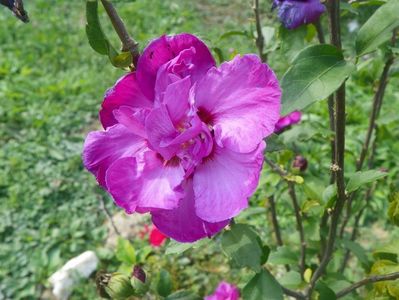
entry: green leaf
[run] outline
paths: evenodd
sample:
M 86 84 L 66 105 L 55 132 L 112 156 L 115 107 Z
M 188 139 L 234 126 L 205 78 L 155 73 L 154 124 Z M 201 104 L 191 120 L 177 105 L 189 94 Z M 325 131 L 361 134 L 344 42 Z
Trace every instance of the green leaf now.
M 167 255 L 176 254 L 180 254 L 188 250 L 189 249 L 194 248 L 194 249 L 205 246 L 207 243 L 208 245 L 209 240 L 205 239 L 203 239 L 193 243 L 181 243 L 171 240 L 167 246 L 165 253 Z
M 234 36 L 241 36 L 250 37 L 249 33 L 247 31 L 231 30 L 233 31 L 229 31 L 222 34 L 219 39 L 221 40 L 224 39 Z
M 354 254 L 365 269 L 367 271 L 369 271 L 370 267 L 371 267 L 369 259 L 364 248 L 359 244 L 355 242 L 346 239 L 342 240 L 342 241 L 346 248 L 348 249 Z
M 272 264 L 296 264 L 298 260 L 297 259 L 297 253 L 290 248 L 286 246 L 282 246 L 277 248 L 277 251 L 271 253 L 268 261 Z
M 393 262 L 398 263 L 399 251 L 399 241 L 395 241 L 378 249 L 373 252 L 373 257 L 376 259 L 385 260 L 389 260 Z
M 302 205 L 301 211 L 304 213 L 308 213 L 312 210 L 316 208 L 316 209 L 320 208 L 320 203 L 316 200 L 307 200 L 309 201 L 305 201 Z
M 390 39 L 392 35 L 394 29 L 399 26 L 399 1 L 395 0 L 391 0 L 379 8 L 367 21 L 360 29 L 357 36 L 356 41 L 356 51 L 358 56 L 366 54 L 375 50 L 382 44 Z
M 399 226 L 399 192 L 391 192 L 389 196 L 389 201 L 390 201 L 388 209 L 388 216 L 392 223 L 393 223 L 397 226 Z
M 283 300 L 283 292 L 281 286 L 273 276 L 268 270 L 263 269 L 263 270 L 255 275 L 246 285 L 243 290 L 243 299 L 248 300 L 260 300 L 258 299 L 267 300 Z
M 356 190 L 364 184 L 372 182 L 376 180 L 384 177 L 388 175 L 388 173 L 379 171 L 377 170 L 369 170 L 367 171 L 354 173 L 350 178 L 348 183 L 346 189 L 348 192 L 352 192 Z
M 116 257 L 119 261 L 124 263 L 128 265 L 132 265 L 136 262 L 135 251 L 133 247 L 129 241 L 120 237 L 119 236 L 117 243 L 116 253 Z
M 86 2 L 86 17 L 87 21 L 86 28 L 86 33 L 90 46 L 98 53 L 102 55 L 107 55 L 112 64 L 116 67 L 124 68 L 130 65 L 132 61 L 132 58 L 130 52 L 123 52 L 120 55 L 110 43 L 103 31 L 100 22 L 98 15 L 98 1 L 88 0 Z
M 387 260 L 378 260 L 373 264 L 370 274 L 381 275 L 399 272 L 399 266 L 397 263 Z M 374 284 L 374 288 L 381 294 L 389 295 L 393 297 L 393 299 L 399 299 L 399 282 L 396 280 L 392 281 L 381 281 Z
M 305 41 L 307 34 L 307 26 L 301 26 L 295 29 L 291 30 L 286 29 L 283 25 L 281 25 L 278 32 L 281 42 L 281 52 L 287 57 L 288 62 L 292 62 L 295 57 L 298 53 L 305 45 Z
M 169 272 L 164 269 L 161 269 L 157 277 L 156 284 L 156 289 L 158 294 L 163 297 L 167 297 L 172 291 L 173 286 L 172 285 L 172 281 Z
M 316 285 L 315 289 L 319 294 L 319 299 L 324 300 L 336 300 L 337 298 L 335 292 L 324 283 L 325 282 L 319 281 Z
M 86 34 L 90 45 L 94 50 L 100 54 L 104 55 L 108 55 L 108 50 L 109 44 L 101 27 L 98 16 L 98 1 L 86 1 L 86 17 L 87 21 L 86 30 Z
M 193 293 L 189 291 L 184 290 L 180 290 L 172 294 L 165 298 L 165 300 L 200 300 L 201 298 Z
M 352 63 L 345 61 L 342 52 L 334 46 L 325 44 L 326 45 L 318 45 L 310 46 L 301 51 L 294 60 L 292 65 L 283 77 L 281 84 L 283 92 L 282 97 L 282 115 L 285 115 L 295 110 L 300 110 L 317 101 L 325 99 L 337 89 L 356 68 Z
M 295 289 L 299 287 L 302 283 L 302 281 L 300 273 L 292 270 L 283 275 L 279 280 L 281 284 L 282 285 L 288 288 L 292 288 Z
M 265 254 L 259 238 L 257 234 L 253 230 L 250 226 L 242 224 L 233 224 L 230 231 L 225 231 L 222 236 L 221 241 L 222 248 L 225 253 L 232 259 L 234 263 L 241 267 L 247 267 L 251 268 L 256 272 L 260 271 L 262 263 L 263 263 Z
M 283 150 L 285 146 L 282 140 L 278 135 L 274 134 L 273 134 L 269 136 L 266 141 L 267 146 L 266 148 L 266 152 L 273 152 Z
M 327 208 L 331 208 L 335 202 L 335 200 L 337 193 L 337 188 L 335 184 L 330 184 L 332 185 L 327 186 L 322 195 L 323 202 L 325 203 L 326 207 Z

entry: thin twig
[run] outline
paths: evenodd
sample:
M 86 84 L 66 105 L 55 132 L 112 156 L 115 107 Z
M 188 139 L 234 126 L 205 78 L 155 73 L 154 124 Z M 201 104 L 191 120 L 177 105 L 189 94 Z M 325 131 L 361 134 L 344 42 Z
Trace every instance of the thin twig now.
M 327 241 L 324 254 L 318 267 L 315 271 L 310 281 L 307 297 L 311 298 L 312 293 L 317 281 L 324 273 L 331 259 L 334 249 L 339 219 L 346 200 L 344 173 L 345 134 L 346 116 L 346 107 L 345 84 L 344 82 L 336 92 L 335 101 L 336 112 L 335 121 L 335 158 L 336 174 L 337 198 L 331 217 L 331 219 Z M 339 0 L 330 0 L 329 16 L 331 37 L 331 43 L 338 48 L 341 49 L 340 27 Z
M 320 43 L 321 44 L 325 44 L 325 41 L 324 32 L 319 18 L 314 24 L 317 32 L 317 36 Z
M 275 234 L 276 240 L 278 246 L 283 246 L 283 241 L 281 236 L 281 232 L 279 224 L 277 217 L 276 205 L 275 203 L 274 196 L 270 196 L 272 197 L 269 197 L 270 210 L 272 222 L 273 229 Z
M 110 1 L 106 0 L 101 0 L 102 4 L 110 19 L 114 28 L 118 35 L 121 41 L 123 46 L 121 51 L 128 51 L 131 53 L 134 66 L 136 66 L 139 55 L 139 51 L 138 44 L 128 33 L 126 28 L 122 20 L 119 16 L 116 10 Z
M 303 276 L 305 270 L 306 264 L 306 246 L 307 248 L 305 237 L 301 212 L 298 201 L 296 195 L 295 188 L 295 184 L 291 181 L 287 179 L 287 173 L 279 167 L 279 166 L 269 159 L 265 158 L 266 163 L 287 182 L 288 187 L 288 191 L 293 203 L 296 220 L 298 233 L 299 233 L 300 241 L 301 245 L 300 246 L 301 251 L 299 265 L 301 276 Z
M 321 243 L 319 256 L 321 260 L 321 258 L 326 244 L 326 238 L 323 231 L 326 231 L 328 219 L 329 219 L 329 215 L 327 211 L 324 211 L 323 215 L 320 222 L 320 243 Z M 330 130 L 335 133 L 334 114 L 334 95 L 330 95 L 328 98 L 328 104 L 329 122 Z M 324 32 L 319 18 L 314 24 L 316 28 L 318 39 L 320 44 L 325 44 L 325 39 Z M 335 138 L 333 137 L 330 142 L 331 156 L 331 164 L 335 163 Z M 331 171 L 330 180 L 330 184 L 333 184 L 335 181 L 335 172 Z
M 388 274 L 371 276 L 362 280 L 361 280 L 346 288 L 336 293 L 337 298 L 338 298 L 342 297 L 367 284 L 372 283 L 383 281 L 388 281 L 395 280 L 399 278 L 399 272 L 396 272 Z
M 282 286 L 282 289 L 284 293 L 285 294 L 291 297 L 293 297 L 297 299 L 307 299 L 304 297 L 306 296 L 302 294 L 302 293 L 291 290 Z
M 258 49 L 259 55 L 261 59 L 263 62 L 267 62 L 267 54 L 263 53 L 264 47 L 264 40 L 265 40 L 263 35 L 260 17 L 259 2 L 259 0 L 254 0 L 253 3 L 253 9 L 255 17 L 256 29 L 257 34 L 256 39 L 256 45 Z
M 112 227 L 115 233 L 119 236 L 121 235 L 114 222 L 111 214 L 107 208 L 104 200 L 102 196 L 97 194 L 98 199 L 100 203 L 100 207 L 102 211 L 103 211 Z

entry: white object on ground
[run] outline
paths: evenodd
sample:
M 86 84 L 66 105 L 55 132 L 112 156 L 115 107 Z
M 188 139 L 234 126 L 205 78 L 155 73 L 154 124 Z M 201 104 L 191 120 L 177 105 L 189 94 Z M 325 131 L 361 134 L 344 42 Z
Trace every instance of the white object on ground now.
M 59 300 L 67 300 L 72 290 L 73 285 L 77 283 L 80 278 L 88 278 L 92 272 L 96 270 L 99 261 L 96 255 L 93 251 L 85 251 L 85 252 L 75 257 L 70 260 L 60 269 L 50 276 L 49 281 L 53 287 L 52 291 L 53 295 Z

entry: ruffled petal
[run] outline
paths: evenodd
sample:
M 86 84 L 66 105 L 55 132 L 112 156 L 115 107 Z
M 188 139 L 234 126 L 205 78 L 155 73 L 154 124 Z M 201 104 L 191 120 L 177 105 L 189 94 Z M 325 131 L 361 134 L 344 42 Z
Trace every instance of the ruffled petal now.
M 146 108 L 135 108 L 128 106 L 122 106 L 117 109 L 113 110 L 113 114 L 118 123 L 123 125 L 129 129 L 133 133 L 144 138 L 147 138 L 147 134 L 145 128 L 145 120 L 150 112 L 150 110 Z
M 134 213 L 138 205 L 139 200 L 138 196 L 140 192 L 141 184 L 141 179 L 139 175 L 137 163 L 136 158 L 132 157 L 124 157 L 114 162 L 108 169 L 106 173 L 106 183 L 108 191 L 114 199 L 115 204 L 121 207 L 129 214 Z
M 105 173 L 108 168 L 113 162 L 122 157 L 133 156 L 147 147 L 146 141 L 141 137 L 133 133 L 123 125 L 117 124 L 106 129 L 106 131 L 98 131 L 90 132 L 86 138 L 82 156 L 84 165 L 89 171 L 95 175 L 100 185 L 106 188 L 105 181 Z
M 190 77 L 185 77 L 185 78 L 169 85 L 166 89 L 164 98 L 163 99 L 163 103 L 165 103 L 167 109 L 170 117 L 172 121 L 175 125 L 179 126 L 183 119 L 187 117 L 187 115 L 189 108 L 189 95 L 191 84 Z
M 241 57 L 238 56 L 230 62 L 223 63 L 219 68 L 212 68 L 203 79 L 197 85 L 193 94 L 195 104 L 198 109 L 198 114 L 204 122 L 213 126 L 215 133 L 215 140 L 221 146 L 240 152 L 252 152 L 262 140 L 273 132 L 280 115 L 280 105 L 281 91 L 276 77 L 272 70 L 255 55 L 245 55 Z
M 202 219 L 209 222 L 217 222 L 235 217 L 237 215 L 248 206 L 248 199 L 256 189 L 258 183 L 263 161 L 263 152 L 266 144 L 262 141 L 253 152 L 247 153 L 238 153 L 225 148 L 216 147 L 215 152 L 202 164 L 196 167 L 193 179 L 193 185 L 195 196 L 195 206 L 196 214 Z
M 144 166 L 141 175 L 142 184 L 139 196 L 139 207 L 147 209 L 159 208 L 162 209 L 172 209 L 177 207 L 180 199 L 183 198 L 183 192 L 181 185 L 184 178 L 184 170 L 180 165 L 174 161 L 169 162 L 165 162 L 159 155 L 151 151 L 149 151 L 144 154 Z
M 182 78 L 190 74 L 192 80 L 195 81 L 202 76 L 210 68 L 216 64 L 207 46 L 199 39 L 193 35 L 184 33 L 173 36 L 163 36 L 152 41 L 144 50 L 138 61 L 137 76 L 138 79 L 143 86 L 143 90 L 146 96 L 150 99 L 154 99 L 154 90 L 157 74 L 160 67 L 179 55 L 184 50 L 193 48 L 195 50 L 190 59 L 190 66 L 192 66 L 185 76 L 179 76 Z M 189 58 L 185 57 L 183 58 L 187 60 Z
M 279 0 L 274 2 L 278 9 L 278 15 L 280 20 L 284 25 L 288 29 L 294 29 L 304 24 L 312 23 L 318 20 L 320 16 L 324 13 L 326 9 L 324 5 L 318 0 Z
M 114 109 L 118 109 L 121 106 L 129 106 L 135 108 L 149 108 L 153 106 L 153 102 L 148 99 L 143 93 L 142 90 L 137 81 L 135 73 L 128 73 L 117 81 L 115 85 L 106 92 L 99 115 L 101 123 L 105 129 L 117 123 L 117 121 L 114 116 L 113 111 Z
M 177 152 L 181 146 L 177 144 L 170 146 L 170 142 L 180 133 L 176 130 L 164 104 L 159 107 L 151 111 L 146 120 L 146 127 L 148 138 L 150 144 L 152 149 L 159 153 L 167 160 L 171 159 Z
M 177 207 L 179 201 L 183 195 L 182 189 L 179 188 L 184 176 L 184 171 L 179 165 L 163 164 L 163 160 L 157 156 L 157 154 L 151 151 L 147 151 L 144 155 L 144 162 L 138 162 L 137 158 L 127 157 L 119 159 L 110 166 L 106 173 L 106 182 L 108 191 L 113 197 L 117 205 L 125 209 L 127 213 L 133 213 L 138 207 L 141 212 L 155 208 L 166 209 L 172 209 Z
M 224 228 L 229 222 L 229 220 L 225 220 L 215 223 L 209 223 L 202 220 L 195 214 L 194 201 L 194 196 L 192 184 L 192 180 L 188 180 L 184 188 L 185 192 L 184 198 L 180 200 L 178 208 L 171 210 L 161 210 L 152 212 L 152 220 L 155 226 L 164 234 L 180 242 L 193 242 L 202 238 L 212 236 Z

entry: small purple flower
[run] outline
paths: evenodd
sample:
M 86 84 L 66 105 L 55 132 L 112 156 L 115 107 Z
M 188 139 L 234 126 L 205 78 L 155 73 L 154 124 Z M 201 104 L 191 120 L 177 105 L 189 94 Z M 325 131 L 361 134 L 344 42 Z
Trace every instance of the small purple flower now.
M 205 297 L 204 300 L 238 300 L 240 296 L 240 294 L 238 288 L 234 285 L 222 281 L 218 286 L 213 294 Z
M 288 29 L 294 29 L 304 24 L 312 23 L 318 20 L 320 16 L 324 13 L 326 9 L 324 5 L 318 0 L 273 0 L 273 8 L 277 7 L 278 11 L 278 16 L 280 20 L 284 25 Z
M 180 34 L 173 36 L 163 36 L 151 42 L 146 48 L 138 61 L 137 71 L 124 76 L 106 93 L 99 117 L 105 130 L 89 133 L 84 144 L 83 159 L 85 167 L 95 175 L 99 184 L 111 194 L 116 204 L 129 213 L 151 213 L 153 223 L 163 234 L 181 242 L 191 242 L 217 233 L 248 205 L 248 199 L 256 189 L 263 161 L 264 138 L 273 133 L 275 125 L 279 117 L 281 91 L 276 77 L 272 70 L 255 55 L 236 56 L 233 60 L 216 67 L 213 57 L 205 44 L 195 36 L 188 34 Z
M 275 128 L 274 132 L 276 133 L 280 133 L 281 132 L 286 128 L 290 126 L 298 123 L 301 121 L 302 113 L 299 111 L 293 111 L 293 112 L 280 118 L 276 124 L 275 123 Z

